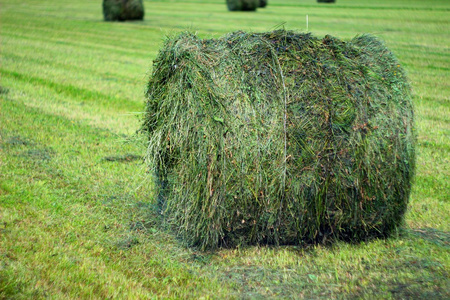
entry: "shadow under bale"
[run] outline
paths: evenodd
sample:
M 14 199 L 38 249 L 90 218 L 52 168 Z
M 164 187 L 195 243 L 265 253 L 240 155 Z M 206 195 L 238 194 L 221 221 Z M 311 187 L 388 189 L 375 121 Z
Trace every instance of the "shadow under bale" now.
M 165 220 L 187 244 L 205 249 L 246 244 L 296 244 L 334 239 L 357 241 L 374 237 L 387 236 L 401 223 L 407 207 L 415 165 L 415 134 L 413 128 L 413 111 L 410 89 L 403 69 L 392 53 L 375 36 L 362 35 L 345 42 L 328 35 L 321 39 L 305 33 L 278 30 L 265 33 L 235 32 L 218 39 L 201 39 L 190 33 L 167 39 L 153 65 L 153 71 L 148 83 L 146 111 L 141 130 L 150 138 L 146 161 L 155 173 L 161 210 Z
M 103 0 L 103 13 L 105 21 L 116 21 L 139 20 L 143 20 L 144 16 L 144 6 L 142 0 Z

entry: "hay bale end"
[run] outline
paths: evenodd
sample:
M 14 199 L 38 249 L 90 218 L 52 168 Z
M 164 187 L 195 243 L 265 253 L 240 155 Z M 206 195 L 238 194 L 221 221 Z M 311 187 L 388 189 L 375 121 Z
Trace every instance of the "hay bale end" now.
M 139 20 L 143 20 L 145 12 L 144 9 L 143 0 L 103 0 L 103 13 L 105 21 L 116 21 Z
M 227 6 L 229 11 L 255 11 L 260 5 L 260 0 L 227 0 Z

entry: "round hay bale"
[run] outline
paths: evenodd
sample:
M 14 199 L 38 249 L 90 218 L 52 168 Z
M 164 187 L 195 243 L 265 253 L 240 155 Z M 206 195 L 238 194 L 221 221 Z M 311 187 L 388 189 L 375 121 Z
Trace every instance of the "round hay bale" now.
M 103 0 L 103 12 L 105 21 L 116 21 L 139 20 L 143 20 L 144 16 L 144 6 L 142 0 Z
M 227 0 L 227 6 L 229 11 L 255 11 L 260 4 L 260 0 Z
M 279 30 L 265 33 L 235 32 L 218 39 L 200 39 L 189 33 L 167 39 L 154 63 L 153 71 L 148 83 L 146 111 L 141 130 L 149 137 L 147 161 L 156 174 L 162 210 L 166 220 L 186 243 L 203 249 L 244 244 L 296 244 L 334 239 L 359 240 L 388 235 L 400 224 L 408 203 L 415 163 L 415 134 L 413 128 L 413 110 L 409 84 L 397 59 L 378 39 L 370 35 L 362 35 L 345 42 L 328 35 L 321 39 L 305 33 Z
M 317 0 L 318 3 L 334 3 L 337 1 L 333 0 Z
M 260 0 L 259 5 L 260 8 L 265 8 L 267 6 L 268 2 L 268 0 Z

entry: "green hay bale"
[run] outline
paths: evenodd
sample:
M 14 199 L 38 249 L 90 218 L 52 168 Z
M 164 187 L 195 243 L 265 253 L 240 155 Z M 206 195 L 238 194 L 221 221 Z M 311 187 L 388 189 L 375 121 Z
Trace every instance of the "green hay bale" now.
M 144 16 L 144 8 L 142 0 L 103 0 L 103 12 L 105 21 L 116 21 L 139 20 L 143 20 Z
M 260 8 L 265 8 L 267 6 L 268 2 L 268 0 L 260 0 L 259 5 Z
M 407 207 L 415 164 L 415 136 L 413 128 L 413 111 L 409 85 L 403 70 L 392 53 L 374 36 L 362 35 L 345 42 L 330 36 L 320 39 L 309 34 L 278 30 L 266 33 L 236 32 L 218 39 L 200 39 L 189 33 L 167 39 L 154 63 L 153 72 L 148 82 L 146 112 L 141 130 L 149 137 L 147 162 L 156 174 L 160 206 L 165 219 L 186 243 L 204 249 L 245 244 L 296 244 L 334 239 L 358 241 L 374 237 L 387 236 L 400 224 Z
M 227 6 L 229 11 L 255 11 L 260 4 L 260 0 L 227 0 Z

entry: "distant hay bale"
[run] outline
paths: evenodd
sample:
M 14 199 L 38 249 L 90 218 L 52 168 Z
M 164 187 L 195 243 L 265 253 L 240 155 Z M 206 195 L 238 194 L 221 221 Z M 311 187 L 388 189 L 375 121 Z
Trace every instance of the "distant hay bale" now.
M 144 6 L 142 0 L 103 0 L 103 12 L 105 21 L 116 21 L 139 20 L 143 20 L 144 16 Z
M 317 0 L 318 3 L 334 3 L 337 1 L 333 0 Z
M 154 63 L 153 71 L 148 83 L 146 111 L 141 130 L 150 138 L 146 160 L 155 173 L 160 205 L 164 218 L 187 244 L 205 249 L 246 244 L 296 244 L 334 239 L 359 240 L 388 235 L 400 224 L 407 207 L 415 164 L 415 134 L 413 128 L 413 110 L 409 84 L 403 70 L 394 56 L 378 39 L 370 35 L 364 35 L 345 41 L 327 35 L 322 40 L 306 33 L 279 30 L 265 33 L 235 32 L 218 39 L 201 39 L 190 33 L 167 39 Z
M 267 6 L 268 2 L 268 0 L 260 0 L 259 5 L 260 8 L 265 8 Z
M 258 8 L 260 4 L 260 0 L 227 0 L 227 6 L 230 12 L 231 11 L 254 11 Z

